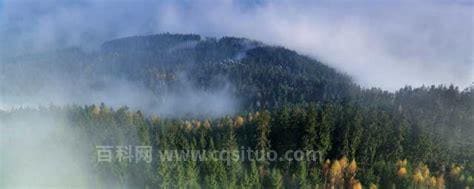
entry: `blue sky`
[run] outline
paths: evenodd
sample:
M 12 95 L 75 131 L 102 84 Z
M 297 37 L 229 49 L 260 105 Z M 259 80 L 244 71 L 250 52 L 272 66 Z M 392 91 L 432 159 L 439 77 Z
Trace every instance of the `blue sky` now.
M 96 48 L 104 41 L 119 37 L 166 32 L 183 33 L 193 33 L 218 37 L 227 35 L 256 39 L 270 44 L 281 45 L 318 59 L 352 76 L 355 81 L 366 87 L 379 87 L 392 90 L 408 85 L 455 84 L 466 88 L 473 80 L 473 45 L 474 11 L 472 2 L 464 0 L 453 1 L 441 0 L 401 1 L 383 0 L 350 1 L 310 1 L 306 0 L 284 1 L 235 1 L 229 0 L 217 1 L 203 0 L 163 1 L 141 0 L 81 0 L 71 1 L 49 0 L 44 1 L 30 0 L 5 0 L 0 15 L 0 49 L 5 54 L 18 54 L 27 52 L 72 46 L 81 46 L 85 48 Z

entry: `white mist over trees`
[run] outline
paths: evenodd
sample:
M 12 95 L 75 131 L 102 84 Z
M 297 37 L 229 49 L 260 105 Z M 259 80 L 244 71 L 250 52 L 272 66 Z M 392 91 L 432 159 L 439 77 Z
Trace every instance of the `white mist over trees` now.
M 20 54 L 25 51 L 40 51 L 46 48 L 58 48 L 76 46 L 95 48 L 103 42 L 115 38 L 164 32 L 187 33 L 197 33 L 208 36 L 240 36 L 258 40 L 271 44 L 282 45 L 321 60 L 341 71 L 348 73 L 360 84 L 366 87 L 379 87 L 393 91 L 406 85 L 419 86 L 426 84 L 453 84 L 467 88 L 473 81 L 473 9 L 473 3 L 464 0 L 448 1 L 429 0 L 420 2 L 406 1 L 381 1 L 365 0 L 361 2 L 291 1 L 213 1 L 201 0 L 185 2 L 175 1 L 150 1 L 146 0 L 130 1 L 104 1 L 84 0 L 71 2 L 53 1 L 6 0 L 0 8 L 0 37 L 1 45 L 0 58 L 4 55 Z
M 57 112 L 53 113 L 40 112 L 31 109 L 29 110 L 19 110 L 23 113 L 14 114 L 6 120 L 3 113 L 0 119 L 0 165 L 1 169 L 0 174 L 0 188 L 36 188 L 40 187 L 87 188 L 91 187 L 92 179 L 94 174 L 90 171 L 88 149 L 84 140 L 84 133 L 80 130 L 71 126 L 64 113 Z
M 0 108 L 6 109 L 21 107 L 34 107 L 52 105 L 75 105 L 104 103 L 117 108 L 123 106 L 163 116 L 180 116 L 184 115 L 207 116 L 221 116 L 235 113 L 238 109 L 239 99 L 234 92 L 233 84 L 223 77 L 219 79 L 219 85 L 204 86 L 195 81 L 191 76 L 205 60 L 197 60 L 195 53 L 198 49 L 195 45 L 199 40 L 187 40 L 179 41 L 179 34 L 175 39 L 173 35 L 157 35 L 158 39 L 153 41 L 153 37 L 146 37 L 144 42 L 164 47 L 140 47 L 140 43 L 135 49 L 127 43 L 134 43 L 133 37 L 130 42 L 125 39 L 106 43 L 102 49 L 92 52 L 85 52 L 81 49 L 75 48 L 20 56 L 6 60 L 2 65 L 2 73 L 0 85 Z M 215 58 L 220 59 L 226 58 L 230 60 L 238 56 L 213 54 L 208 56 L 210 60 Z M 235 54 L 245 53 L 246 45 Z M 220 76 L 201 73 L 213 78 Z M 194 65 L 197 69 L 186 68 Z M 125 41 L 125 45 L 121 46 L 121 41 Z M 202 43 L 206 43 L 204 39 Z

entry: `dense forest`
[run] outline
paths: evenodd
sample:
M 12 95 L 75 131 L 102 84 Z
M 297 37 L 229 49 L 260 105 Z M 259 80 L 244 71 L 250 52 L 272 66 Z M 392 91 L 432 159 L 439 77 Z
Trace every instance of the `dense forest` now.
M 238 110 L 254 110 L 277 107 L 290 103 L 295 103 L 319 101 L 342 101 L 359 89 L 348 76 L 340 73 L 324 64 L 308 57 L 300 55 L 293 51 L 280 47 L 269 46 L 243 38 L 224 37 L 220 39 L 206 38 L 196 35 L 160 34 L 159 35 L 132 37 L 114 40 L 104 43 L 98 51 L 86 52 L 78 48 L 68 49 L 9 58 L 4 61 L 3 70 L 10 70 L 4 75 L 0 93 L 8 101 L 8 97 L 14 99 L 20 96 L 34 96 L 37 91 L 57 83 L 58 78 L 64 81 L 73 80 L 61 85 L 83 86 L 88 90 L 99 91 L 107 85 L 107 79 L 124 80 L 135 85 L 144 87 L 156 96 L 161 96 L 165 93 L 179 93 L 184 92 L 183 88 L 190 86 L 203 91 L 216 91 L 228 87 L 232 97 L 239 100 Z M 160 100 L 151 100 L 152 105 L 160 105 Z
M 165 92 L 174 91 L 180 92 L 185 84 L 204 91 L 213 91 L 227 86 L 239 103 L 234 112 L 215 115 L 210 115 L 196 109 L 178 116 L 166 116 L 156 112 L 123 106 L 111 106 L 107 104 L 77 105 L 72 104 L 35 108 L 17 108 L 9 110 L 0 110 L 0 120 L 5 124 L 31 113 L 40 117 L 59 116 L 65 118 L 62 127 L 74 130 L 75 136 L 60 138 L 58 142 L 75 143 L 83 148 L 89 158 L 87 165 L 93 174 L 85 178 L 92 188 L 203 188 L 427 188 L 474 188 L 474 88 L 460 89 L 454 86 L 425 86 L 415 88 L 408 86 L 393 92 L 385 91 L 377 88 L 367 89 L 356 85 L 350 77 L 335 70 L 318 61 L 282 47 L 276 47 L 245 39 L 228 37 L 217 39 L 191 35 L 160 34 L 119 39 L 104 43 L 99 51 L 85 52 L 79 49 L 70 49 L 49 53 L 10 58 L 4 68 L 23 71 L 6 73 L 3 84 L 19 81 L 42 81 L 43 72 L 64 74 L 75 80 L 87 79 L 87 85 L 94 89 L 104 86 L 102 78 L 106 76 L 123 79 L 147 87 L 157 98 Z M 270 160 L 266 158 L 230 160 L 210 156 L 204 161 L 184 161 L 178 158 L 162 159 L 164 150 L 207 151 L 218 150 L 237 151 L 248 149 L 264 154 L 270 151 L 282 156 L 289 151 L 317 152 L 317 158 Z M 152 162 L 135 162 L 123 161 L 99 162 L 97 158 L 97 146 L 152 146 Z M 33 94 L 42 86 L 50 84 L 45 82 L 21 87 L 14 85 L 2 85 L 0 92 L 6 102 L 22 95 Z M 152 106 L 160 106 L 161 101 L 156 101 Z

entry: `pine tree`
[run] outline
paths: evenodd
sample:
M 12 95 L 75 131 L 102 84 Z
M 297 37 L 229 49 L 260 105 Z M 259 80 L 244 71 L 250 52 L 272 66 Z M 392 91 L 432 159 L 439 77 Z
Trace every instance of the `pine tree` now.
M 239 157 L 238 146 L 235 134 L 234 129 L 230 120 L 224 120 L 225 125 L 224 128 L 225 135 L 224 139 L 225 143 L 224 148 L 228 153 L 228 155 L 226 171 L 229 183 L 226 188 L 236 188 L 239 180 L 239 177 L 243 174 L 242 169 L 241 162 L 238 157 Z
M 159 157 L 162 159 L 160 159 L 158 171 L 160 188 L 167 189 L 171 188 L 172 186 L 173 179 L 171 178 L 173 177 L 172 172 L 172 168 L 169 163 L 166 159 L 165 157 Z M 167 149 L 168 143 L 166 139 L 162 139 L 162 141 L 161 146 L 160 144 L 161 149 Z
M 199 181 L 200 181 L 199 174 L 199 170 L 197 162 L 197 159 L 190 159 L 186 161 L 185 162 L 185 170 L 186 168 L 185 175 L 186 183 L 185 188 L 194 189 L 198 189 L 200 188 Z M 192 140 L 190 146 L 191 146 L 190 150 L 196 150 L 196 144 L 195 140 Z
M 277 189 L 281 189 L 284 188 L 284 183 L 283 176 L 279 170 L 277 169 L 272 169 L 271 172 L 271 188 Z
M 332 105 L 329 104 L 325 105 L 322 111 L 321 122 L 321 126 L 318 132 L 319 140 L 318 145 L 317 143 L 317 148 L 321 154 L 322 158 L 323 156 L 324 158 L 330 149 L 331 151 L 332 143 L 331 139 L 332 131 L 334 128 L 334 108 Z
M 268 169 L 269 163 L 266 156 L 267 153 L 270 149 L 270 141 L 269 137 L 270 131 L 270 120 L 271 118 L 269 113 L 265 111 L 260 114 L 256 119 L 257 127 L 257 145 L 255 149 L 257 150 L 258 156 L 258 164 L 259 174 L 262 175 L 268 175 Z
M 307 181 L 308 174 L 307 165 L 306 161 L 299 161 L 298 163 L 297 176 L 297 180 L 298 188 L 304 189 L 309 188 L 310 188 L 309 185 L 310 187 L 308 180 Z
M 307 119 L 304 125 L 304 129 L 305 133 L 303 139 L 303 149 L 307 151 L 314 150 L 316 146 L 316 141 L 318 141 L 317 128 L 318 130 L 318 122 L 317 118 L 318 114 L 313 104 L 308 108 Z
M 251 188 L 259 189 L 262 188 L 261 180 L 260 176 L 260 172 L 257 166 L 257 162 L 252 160 L 250 164 L 250 172 L 249 177 L 248 177 Z
M 357 110 L 356 110 L 353 122 L 351 125 L 352 127 L 349 139 L 349 149 L 350 157 L 354 159 L 356 158 L 356 154 L 362 141 L 364 128 L 363 127 L 363 119 L 361 111 Z

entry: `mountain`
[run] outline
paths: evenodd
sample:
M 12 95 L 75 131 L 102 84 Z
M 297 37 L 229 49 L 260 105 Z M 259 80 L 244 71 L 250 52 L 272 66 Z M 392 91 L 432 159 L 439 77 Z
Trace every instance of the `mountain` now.
M 166 79 L 159 76 L 166 75 L 170 78 L 176 78 L 176 72 L 185 71 L 190 80 L 198 87 L 210 89 L 224 85 L 223 81 L 228 81 L 234 88 L 236 95 L 245 99 L 244 107 L 254 108 L 263 107 L 272 107 L 288 103 L 297 103 L 330 100 L 341 100 L 348 96 L 348 91 L 353 84 L 349 77 L 340 73 L 324 64 L 318 61 L 284 48 L 265 45 L 261 43 L 241 38 L 225 37 L 220 39 L 210 38 L 205 38 L 195 35 L 180 35 L 163 34 L 150 36 L 134 37 L 115 40 L 104 43 L 101 56 L 110 57 L 109 61 L 117 67 L 130 78 L 145 81 L 148 86 L 152 88 Z
M 219 39 L 202 37 L 198 35 L 164 34 L 130 37 L 105 42 L 98 51 L 90 52 L 85 52 L 77 48 L 73 48 L 35 55 L 14 58 L 15 64 L 7 64 L 4 69 L 12 71 L 6 72 L 4 84 L 26 80 L 22 86 L 20 91 L 8 89 L 3 90 L 5 97 L 27 93 L 31 94 L 47 85 L 53 85 L 58 79 L 63 81 L 72 78 L 71 83 L 61 84 L 60 88 L 66 85 L 77 85 L 78 81 L 87 81 L 79 86 L 98 90 L 107 83 L 106 78 L 120 79 L 148 89 L 154 94 L 158 96 L 163 93 L 171 91 L 178 92 L 184 88 L 189 87 L 203 91 L 218 91 L 223 88 L 227 88 L 232 96 L 238 98 L 240 110 L 247 110 L 276 107 L 286 104 L 297 104 L 311 102 L 336 101 L 342 101 L 348 98 L 351 90 L 355 89 L 355 85 L 349 77 L 318 61 L 285 48 L 266 45 L 262 43 L 242 38 L 224 37 Z M 11 86 L 1 86 L 7 89 Z M 26 84 L 32 82 L 31 86 Z

